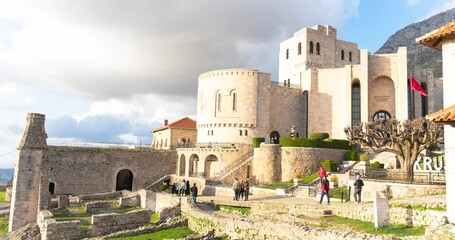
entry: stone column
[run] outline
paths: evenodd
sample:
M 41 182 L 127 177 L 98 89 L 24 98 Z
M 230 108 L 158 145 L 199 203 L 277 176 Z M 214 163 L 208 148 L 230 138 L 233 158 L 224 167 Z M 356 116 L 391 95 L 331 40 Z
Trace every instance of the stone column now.
M 17 229 L 28 223 L 32 223 L 37 221 L 37 217 L 40 201 L 45 201 L 45 199 L 40 199 L 40 170 L 41 164 L 47 152 L 47 145 L 46 140 L 47 136 L 44 125 L 45 121 L 45 115 L 34 113 L 28 113 L 24 133 L 19 146 L 18 147 L 18 156 L 16 163 L 13 183 L 10 218 L 9 225 L 9 232 Z
M 258 182 L 261 184 L 267 183 L 265 184 L 281 181 L 281 145 L 277 144 L 261 144 L 260 147 L 259 157 L 257 165 L 259 166 L 260 172 L 257 177 L 258 177 Z

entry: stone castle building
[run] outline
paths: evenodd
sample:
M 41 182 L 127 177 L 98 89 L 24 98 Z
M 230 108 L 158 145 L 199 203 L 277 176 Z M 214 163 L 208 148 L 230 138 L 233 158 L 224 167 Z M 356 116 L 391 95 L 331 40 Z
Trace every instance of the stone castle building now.
M 197 142 L 197 136 L 196 121 L 195 121 L 187 117 L 171 123 L 168 123 L 168 120 L 166 119 L 163 126 L 155 129 L 152 132 L 154 137 L 151 146 L 152 149 L 175 149 L 179 147 L 183 147 L 194 146 L 194 143 Z

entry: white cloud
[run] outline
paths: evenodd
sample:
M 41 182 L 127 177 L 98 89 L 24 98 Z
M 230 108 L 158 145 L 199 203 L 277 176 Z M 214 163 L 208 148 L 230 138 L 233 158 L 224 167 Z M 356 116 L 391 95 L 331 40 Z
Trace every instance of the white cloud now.
M 421 0 L 406 0 L 406 5 L 408 6 L 412 6 L 410 7 L 415 6 L 420 2 L 420 1 Z
M 430 10 L 422 19 L 423 20 L 428 18 L 432 16 L 440 13 L 446 11 L 455 7 L 455 0 L 450 0 L 448 1 L 443 1 L 443 3 L 441 4 L 436 5 L 436 7 Z
M 29 87 L 25 86 L 21 86 L 17 84 L 10 82 L 0 82 L 0 109 L 5 110 L 7 109 L 12 110 L 17 110 L 35 104 L 35 99 L 31 95 L 31 91 Z

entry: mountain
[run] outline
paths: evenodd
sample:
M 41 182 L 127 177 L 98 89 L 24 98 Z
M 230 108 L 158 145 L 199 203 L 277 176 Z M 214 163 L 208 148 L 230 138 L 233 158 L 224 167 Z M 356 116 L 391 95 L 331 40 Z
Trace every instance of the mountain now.
M 434 77 L 438 78 L 442 77 L 442 52 L 416 43 L 415 39 L 433 30 L 438 28 L 447 23 L 455 20 L 455 8 L 442 12 L 420 22 L 411 24 L 398 31 L 390 37 L 386 42 L 375 54 L 388 53 L 396 53 L 399 47 L 406 46 L 408 51 L 408 66 L 418 66 L 422 69 L 426 68 L 433 69 Z
M 10 168 L 6 169 L 0 169 L 0 185 L 7 185 L 8 182 L 12 179 L 14 172 L 14 168 Z

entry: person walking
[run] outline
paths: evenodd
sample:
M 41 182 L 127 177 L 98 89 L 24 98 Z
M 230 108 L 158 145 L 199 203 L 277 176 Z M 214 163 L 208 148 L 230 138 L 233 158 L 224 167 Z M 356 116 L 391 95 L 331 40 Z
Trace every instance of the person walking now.
M 180 182 L 180 191 L 179 195 L 182 196 L 185 194 L 186 184 L 185 180 L 182 180 L 181 184 Z
M 356 180 L 354 182 L 354 198 L 358 205 L 361 201 L 361 194 L 362 188 L 364 185 L 363 180 L 360 179 L 360 174 L 357 174 L 356 176 Z
M 234 191 L 234 201 L 238 201 L 240 188 L 240 184 L 237 177 L 234 181 L 232 187 Z
M 188 179 L 186 182 L 185 195 L 185 196 L 189 196 L 190 194 L 190 189 L 191 191 L 190 187 L 190 183 Z
M 327 197 L 328 205 L 330 205 L 329 187 L 329 182 L 326 176 L 325 178 L 323 178 L 321 185 L 321 197 L 319 203 L 322 204 L 323 198 L 325 194 Z
M 191 191 L 194 204 L 195 202 L 196 204 L 196 199 L 198 195 L 198 189 L 196 185 L 196 182 L 195 184 L 194 182 L 193 187 L 191 187 Z
M 239 196 L 240 200 L 242 200 L 244 196 L 244 183 L 245 182 L 241 181 L 240 182 Z
M 324 178 L 326 178 L 327 172 L 325 168 L 321 165 L 320 164 L 320 168 L 318 172 L 318 175 L 320 179 L 320 183 L 322 184 Z
M 248 201 L 249 189 L 249 182 L 250 181 L 246 180 L 245 179 L 243 187 L 244 189 L 244 197 L 245 195 L 244 201 Z

